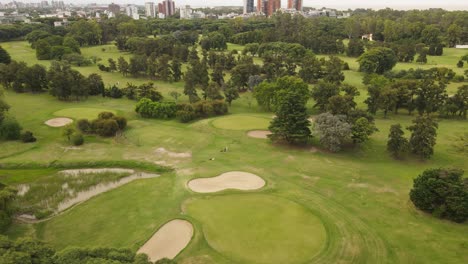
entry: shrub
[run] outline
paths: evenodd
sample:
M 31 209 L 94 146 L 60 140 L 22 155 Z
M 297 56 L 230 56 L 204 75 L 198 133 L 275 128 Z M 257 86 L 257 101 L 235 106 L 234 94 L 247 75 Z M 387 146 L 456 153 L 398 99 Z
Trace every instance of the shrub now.
M 459 68 L 463 68 L 464 64 L 465 63 L 461 60 L 459 60 L 457 64 L 458 69 Z
M 0 140 L 16 140 L 20 138 L 21 127 L 15 118 L 8 116 L 7 117 L 3 119 L 2 123 L 0 125 Z
M 119 126 L 117 122 L 113 119 L 98 119 L 93 121 L 92 126 L 94 131 L 99 135 L 104 137 L 108 137 L 115 136 L 118 130 L 119 130 Z
M 114 117 L 115 115 L 111 112 L 102 112 L 98 114 L 98 119 L 110 119 Z
M 346 61 L 343 65 L 342 71 L 343 70 L 350 70 L 350 67 L 348 63 Z
M 116 116 L 112 118 L 117 122 L 117 123 L 120 130 L 121 130 L 125 129 L 127 125 L 127 121 L 126 118 L 120 116 Z
M 33 133 L 29 131 L 25 131 L 25 132 L 21 134 L 20 138 L 22 142 L 27 143 L 36 142 L 37 139 L 33 136 Z
M 429 169 L 425 171 L 414 180 L 413 188 L 410 192 L 410 199 L 416 207 L 422 210 L 440 218 L 445 218 L 457 222 L 464 222 L 468 217 L 468 185 L 466 185 L 466 179 L 463 178 L 463 171 L 456 169 L 441 169 Z
M 150 118 L 169 119 L 175 117 L 177 109 L 177 105 L 173 102 L 154 102 L 147 98 L 142 98 L 137 104 L 135 110 L 138 113 L 143 117 Z
M 91 123 L 90 123 L 88 119 L 81 119 L 77 121 L 77 127 L 81 132 L 86 133 L 91 133 L 92 131 Z
M 73 134 L 72 134 L 70 139 L 71 143 L 75 146 L 78 146 L 83 145 L 84 141 L 84 138 L 82 134 L 80 133 L 75 133 Z

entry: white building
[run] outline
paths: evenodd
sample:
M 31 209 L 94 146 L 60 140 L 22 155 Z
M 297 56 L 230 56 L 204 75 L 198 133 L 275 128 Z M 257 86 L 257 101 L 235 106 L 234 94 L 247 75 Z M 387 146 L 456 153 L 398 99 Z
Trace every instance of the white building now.
M 157 14 L 154 2 L 146 2 L 145 5 L 145 13 L 146 17 L 156 17 Z
M 136 20 L 140 19 L 139 18 L 138 10 L 137 6 L 133 5 L 128 5 L 126 8 L 126 15 Z
M 180 19 L 190 19 L 192 14 L 192 10 L 190 6 L 191 5 L 188 5 L 180 7 Z

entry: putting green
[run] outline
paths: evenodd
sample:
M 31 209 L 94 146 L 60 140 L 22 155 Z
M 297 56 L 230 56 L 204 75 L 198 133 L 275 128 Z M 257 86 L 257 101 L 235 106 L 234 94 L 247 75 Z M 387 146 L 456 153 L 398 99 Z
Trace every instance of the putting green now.
M 105 111 L 107 112 L 111 112 L 115 114 L 116 114 L 116 112 L 112 110 L 107 109 L 93 108 L 67 108 L 54 112 L 55 117 L 56 116 L 63 117 L 68 117 L 72 118 L 76 120 L 79 119 L 83 119 L 85 118 L 90 120 L 95 119 L 97 118 L 98 114 Z
M 273 196 L 257 194 L 217 196 L 194 200 L 188 203 L 186 212 L 201 223 L 204 236 L 211 247 L 232 260 L 243 263 L 303 263 L 309 261 L 324 248 L 326 241 L 326 231 L 320 220 L 305 208 L 291 201 Z
M 223 129 L 232 130 L 246 130 L 263 129 L 267 129 L 270 124 L 270 120 L 266 118 L 257 117 L 244 115 L 233 115 L 231 116 L 222 117 L 217 119 L 212 122 L 213 126 Z

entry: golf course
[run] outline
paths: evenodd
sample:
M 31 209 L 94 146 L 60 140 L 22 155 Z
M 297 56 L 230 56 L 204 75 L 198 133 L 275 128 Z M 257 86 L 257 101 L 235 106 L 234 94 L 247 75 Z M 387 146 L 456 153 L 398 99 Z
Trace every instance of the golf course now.
M 11 239 L 29 237 L 43 241 L 58 251 L 75 247 L 100 247 L 127 248 L 135 252 L 146 253 L 152 262 L 167 257 L 184 264 L 213 263 L 468 263 L 468 225 L 438 218 L 417 209 L 408 197 L 414 179 L 426 169 L 448 167 L 468 170 L 468 154 L 457 148 L 458 141 L 468 130 L 468 121 L 459 119 L 438 119 L 437 141 L 432 158 L 425 160 L 412 156 L 397 160 L 386 151 L 390 126 L 398 122 L 406 129 L 415 117 L 402 110 L 398 115 L 378 113 L 375 117 L 376 132 L 365 142 L 334 153 L 323 147 L 316 135 L 304 146 L 275 143 L 268 139 L 270 123 L 276 114 L 259 106 L 249 91 L 241 93 L 239 99 L 232 102 L 228 114 L 182 123 L 176 120 L 144 118 L 135 111 L 136 101 L 125 98 L 116 99 L 102 96 L 90 96 L 85 100 L 61 101 L 48 93 L 16 93 L 11 90 L 4 90 L 4 99 L 10 106 L 9 113 L 14 116 L 25 130 L 33 131 L 37 141 L 28 144 L 17 141 L 0 141 L 0 183 L 19 189 L 15 204 L 21 211 L 5 233 Z M 103 112 L 109 112 L 127 119 L 127 127 L 113 138 L 84 134 L 84 145 L 71 146 L 63 135 L 63 128 L 82 119 L 93 119 Z M 106 85 L 131 83 L 137 85 L 152 81 L 157 90 L 170 102 L 172 92 L 183 94 L 184 81 L 170 82 L 125 76 L 117 72 L 100 72 L 96 65 L 72 67 L 84 75 L 99 73 Z M 448 67 L 461 76 L 468 67 L 456 68 L 457 61 L 467 50 L 446 48 L 443 56 L 428 56 L 428 64 L 398 63 L 394 69 Z M 1 43 L 13 60 L 50 67 L 50 60 L 36 60 L 35 51 L 26 40 Z M 356 86 L 361 94 L 355 98 L 358 107 L 364 108 L 367 92 L 356 58 L 339 55 L 351 68 L 344 72 L 344 83 Z M 109 45 L 81 47 L 83 56 L 98 56 L 104 61 L 132 55 Z M 312 99 L 307 103 L 309 119 L 313 120 L 319 114 Z M 463 83 L 451 82 L 446 89 L 453 95 Z M 242 45 L 228 44 L 228 50 L 243 49 Z M 188 96 L 182 94 L 178 101 L 188 102 Z

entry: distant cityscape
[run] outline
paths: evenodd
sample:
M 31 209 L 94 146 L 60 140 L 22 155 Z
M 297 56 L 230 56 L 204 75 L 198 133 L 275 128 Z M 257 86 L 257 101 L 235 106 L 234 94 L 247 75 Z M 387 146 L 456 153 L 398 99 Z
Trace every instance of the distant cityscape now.
M 340 12 L 336 10 L 328 9 L 324 8 L 319 10 L 309 8 L 305 11 L 303 5 L 303 0 L 287 0 L 287 8 L 281 8 L 281 0 L 243 0 L 243 7 L 218 7 L 226 12 L 214 12 L 216 8 L 194 8 L 189 5 L 177 6 L 175 1 L 171 0 L 164 0 L 158 3 L 154 2 L 146 2 L 144 6 L 140 5 L 130 4 L 121 5 L 116 3 L 112 3 L 107 5 L 101 4 L 76 4 L 53 0 L 49 1 L 44 0 L 39 2 L 26 2 L 14 1 L 6 3 L 0 3 L 0 24 L 6 24 L 20 22 L 32 23 L 30 19 L 37 18 L 57 18 L 62 20 L 55 23 L 56 26 L 67 26 L 67 18 L 76 17 L 101 19 L 103 17 L 111 18 L 121 15 L 126 15 L 136 20 L 141 19 L 149 19 L 153 18 L 164 19 L 169 17 L 183 19 L 202 19 L 206 18 L 219 19 L 245 18 L 257 16 L 272 16 L 275 12 L 280 12 L 301 15 L 305 17 L 311 17 L 326 16 L 334 18 L 345 18 L 350 16 L 351 12 Z

